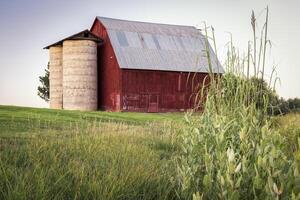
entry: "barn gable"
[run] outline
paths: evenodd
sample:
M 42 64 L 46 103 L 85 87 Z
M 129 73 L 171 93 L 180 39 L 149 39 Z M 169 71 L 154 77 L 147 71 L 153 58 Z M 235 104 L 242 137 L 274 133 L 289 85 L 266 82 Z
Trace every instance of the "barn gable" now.
M 195 72 L 209 73 L 207 58 L 205 50 L 205 38 L 195 27 L 189 26 L 184 26 L 150 23 L 129 21 L 102 17 L 97 17 L 98 20 L 105 26 L 119 65 L 121 69 L 157 70 L 162 71 Z M 216 58 L 215 54 L 210 45 L 209 47 L 211 57 L 212 69 L 212 73 L 224 73 L 224 69 Z

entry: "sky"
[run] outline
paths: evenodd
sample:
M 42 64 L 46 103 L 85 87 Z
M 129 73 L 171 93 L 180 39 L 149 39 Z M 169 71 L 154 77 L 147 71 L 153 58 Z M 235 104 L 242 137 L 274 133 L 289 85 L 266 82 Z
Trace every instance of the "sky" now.
M 282 83 L 275 88 L 281 97 L 288 98 L 300 97 L 300 53 L 299 49 L 300 41 L 300 0 L 294 0 L 165 0 L 126 0 L 120 1 L 112 0 L 0 0 L 0 105 L 12 105 L 36 107 L 48 107 L 48 104 L 37 96 L 37 88 L 39 84 L 38 76 L 43 75 L 48 62 L 48 51 L 42 48 L 70 35 L 91 27 L 96 16 L 100 16 L 139 21 L 172 24 L 197 26 L 202 25 L 204 21 L 215 28 L 218 55 L 222 63 L 225 59 L 226 44 L 229 40 L 229 31 L 233 36 L 233 41 L 242 53 L 247 51 L 247 43 L 252 37 L 250 18 L 253 9 L 256 14 L 259 22 L 263 22 L 265 8 L 269 5 L 269 38 L 272 42 L 272 48 L 267 54 L 268 66 L 266 72 L 270 75 L 272 67 L 276 65 L 276 72 Z

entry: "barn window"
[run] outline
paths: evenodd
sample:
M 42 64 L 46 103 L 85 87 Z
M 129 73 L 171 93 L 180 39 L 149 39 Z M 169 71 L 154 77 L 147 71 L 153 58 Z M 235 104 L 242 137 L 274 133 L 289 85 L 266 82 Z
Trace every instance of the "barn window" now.
M 193 51 L 193 45 L 191 41 L 190 37 L 181 37 L 180 40 L 181 40 L 183 45 L 185 48 L 185 50 L 189 51 Z
M 182 49 L 185 49 L 183 42 L 181 38 L 182 37 L 177 37 L 177 39 Z
M 144 39 L 145 45 L 148 49 L 157 49 L 156 44 L 154 42 L 152 35 L 148 33 L 143 33 L 141 34 Z
M 163 35 L 159 35 L 158 37 L 157 35 L 157 38 L 159 42 L 161 49 L 168 50 L 175 50 L 177 49 L 175 43 L 172 38 L 172 36 Z
M 160 45 L 155 35 L 152 35 L 152 37 L 157 49 L 161 49 Z
M 120 31 L 116 31 L 116 35 L 120 45 L 123 46 L 129 46 L 129 44 L 126 37 L 125 33 Z
M 135 32 L 130 32 L 124 31 L 124 33 L 128 42 L 128 46 L 132 47 L 141 48 L 142 48 L 142 46 L 139 36 L 139 34 Z
M 138 35 L 141 42 L 141 44 L 143 48 L 147 48 L 147 46 L 145 40 L 145 39 L 142 34 L 140 34 Z

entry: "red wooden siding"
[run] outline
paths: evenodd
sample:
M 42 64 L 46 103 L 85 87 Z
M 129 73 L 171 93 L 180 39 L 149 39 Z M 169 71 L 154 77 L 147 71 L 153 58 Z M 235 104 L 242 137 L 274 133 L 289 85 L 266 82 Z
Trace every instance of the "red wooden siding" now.
M 161 71 L 122 69 L 119 66 L 105 27 L 96 19 L 90 31 L 104 40 L 104 44 L 98 47 L 98 66 L 99 94 L 98 98 L 99 104 L 99 108 L 103 110 L 122 111 L 156 112 L 164 112 L 183 111 L 187 109 L 194 108 L 196 95 L 203 86 L 203 84 L 208 84 L 209 80 L 206 73 L 169 72 Z
M 194 73 L 172 72 L 159 71 L 141 70 L 136 70 L 122 69 L 122 93 L 123 105 L 122 110 L 127 111 L 157 112 L 164 112 L 181 111 L 192 108 L 194 107 L 196 94 L 203 85 L 203 82 L 207 74 L 203 73 Z M 209 80 L 207 78 L 205 84 L 207 84 Z
M 118 63 L 110 41 L 106 30 L 104 26 L 96 19 L 90 31 L 104 40 L 104 44 L 98 47 L 98 73 L 99 91 L 98 100 L 100 109 L 104 110 L 121 111 L 121 94 L 120 83 L 121 71 L 118 65 Z

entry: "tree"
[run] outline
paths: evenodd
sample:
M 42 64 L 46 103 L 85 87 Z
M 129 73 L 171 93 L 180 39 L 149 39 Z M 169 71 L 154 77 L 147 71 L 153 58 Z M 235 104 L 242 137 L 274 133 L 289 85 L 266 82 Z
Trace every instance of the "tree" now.
M 39 80 L 41 85 L 39 86 L 38 87 L 38 96 L 47 102 L 48 102 L 50 97 L 49 90 L 49 62 L 46 70 L 45 68 L 45 75 L 43 76 L 39 76 Z
M 291 99 L 291 98 L 287 100 L 288 105 L 290 110 L 295 110 L 293 111 L 300 110 L 300 98 L 295 98 Z

